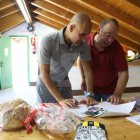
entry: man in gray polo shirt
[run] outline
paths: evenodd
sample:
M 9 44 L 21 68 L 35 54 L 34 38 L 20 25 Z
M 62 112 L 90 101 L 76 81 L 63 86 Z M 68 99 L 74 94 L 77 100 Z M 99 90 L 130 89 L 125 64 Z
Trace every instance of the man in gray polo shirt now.
M 77 106 L 74 102 L 80 103 L 75 99 L 73 99 L 70 81 L 69 82 L 68 73 L 69 71 L 77 59 L 77 58 L 80 54 L 81 59 L 83 62 L 83 66 L 85 73 L 86 80 L 87 86 L 87 92 L 90 92 L 89 93 L 93 92 L 93 81 L 91 77 L 93 77 L 90 60 L 91 60 L 89 48 L 88 44 L 86 41 L 86 36 L 91 33 L 92 25 L 90 18 L 84 13 L 79 13 L 75 15 L 74 15 L 71 20 L 67 27 L 65 27 L 59 31 L 51 33 L 45 36 L 42 40 L 39 53 L 39 70 L 37 84 L 36 88 L 37 90 L 37 100 L 38 102 L 47 103 L 55 103 L 59 102 L 62 105 L 68 108 L 77 108 Z M 91 97 L 89 95 L 85 101 L 87 105 L 87 106 L 95 104 L 95 100 Z

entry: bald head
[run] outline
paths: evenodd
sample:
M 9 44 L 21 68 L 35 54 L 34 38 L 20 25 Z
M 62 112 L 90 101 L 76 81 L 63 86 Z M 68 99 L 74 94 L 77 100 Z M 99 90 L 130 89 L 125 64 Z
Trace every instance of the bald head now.
M 73 16 L 65 31 L 64 32 L 64 37 L 65 41 L 68 46 L 71 46 L 72 43 L 76 45 L 79 45 L 86 41 L 86 36 L 90 34 L 92 28 L 92 24 L 90 19 L 88 15 L 84 13 L 77 13 L 77 14 Z
M 92 24 L 90 19 L 88 15 L 82 12 L 80 13 L 78 13 L 73 16 L 68 26 L 70 26 L 72 24 L 76 25 L 74 26 L 79 26 L 80 24 L 80 26 L 84 24 L 90 28 L 92 29 Z

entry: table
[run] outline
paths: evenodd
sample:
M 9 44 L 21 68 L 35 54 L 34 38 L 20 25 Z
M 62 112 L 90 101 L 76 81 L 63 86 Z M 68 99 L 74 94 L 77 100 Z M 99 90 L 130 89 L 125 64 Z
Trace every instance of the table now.
M 107 140 L 140 140 L 140 126 L 139 126 L 134 123 L 130 121 L 125 118 L 127 116 L 124 116 L 120 117 L 111 117 L 105 118 L 95 117 L 97 118 L 87 117 L 86 116 L 85 121 L 95 121 L 104 124 L 106 128 L 106 132 Z M 32 132 L 28 134 L 27 133 L 26 129 L 19 130 L 15 131 L 11 131 L 1 130 L 0 133 L 0 140 L 49 140 L 49 138 L 47 138 L 41 130 L 38 130 L 34 125 L 32 130 Z M 64 139 L 65 140 L 73 140 L 75 136 L 76 131 L 74 131 L 68 134 L 63 135 Z M 133 114 L 129 116 L 133 116 L 138 115 L 138 113 L 136 109 L 132 109 L 134 110 L 132 112 Z

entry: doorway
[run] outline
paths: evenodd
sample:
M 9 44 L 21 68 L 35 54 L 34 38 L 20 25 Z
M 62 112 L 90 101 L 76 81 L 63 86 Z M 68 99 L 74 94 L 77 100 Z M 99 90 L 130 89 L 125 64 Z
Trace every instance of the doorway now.
M 16 88 L 21 88 L 29 86 L 29 52 L 28 41 L 28 37 L 11 37 L 11 50 L 12 66 L 12 79 L 13 87 Z

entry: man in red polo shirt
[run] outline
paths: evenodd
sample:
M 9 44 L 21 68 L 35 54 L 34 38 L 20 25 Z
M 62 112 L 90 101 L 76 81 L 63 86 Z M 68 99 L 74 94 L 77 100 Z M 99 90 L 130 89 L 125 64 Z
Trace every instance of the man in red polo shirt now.
M 116 19 L 112 18 L 107 18 L 102 21 L 102 22 L 98 28 L 96 33 L 95 34 L 91 34 L 87 36 L 87 40 L 90 47 L 90 51 L 92 62 L 92 66 L 94 77 L 90 77 L 94 80 L 93 86 L 94 96 L 93 98 L 97 101 L 101 101 L 101 100 L 110 102 L 113 104 L 119 104 L 121 103 L 121 99 L 122 93 L 123 93 L 127 83 L 128 79 L 128 67 L 126 59 L 125 54 L 122 47 L 119 42 L 115 39 L 119 32 L 119 25 Z M 82 78 L 81 89 L 85 91 L 85 95 L 86 93 L 86 85 L 84 73 L 80 57 L 79 56 L 77 62 Z

